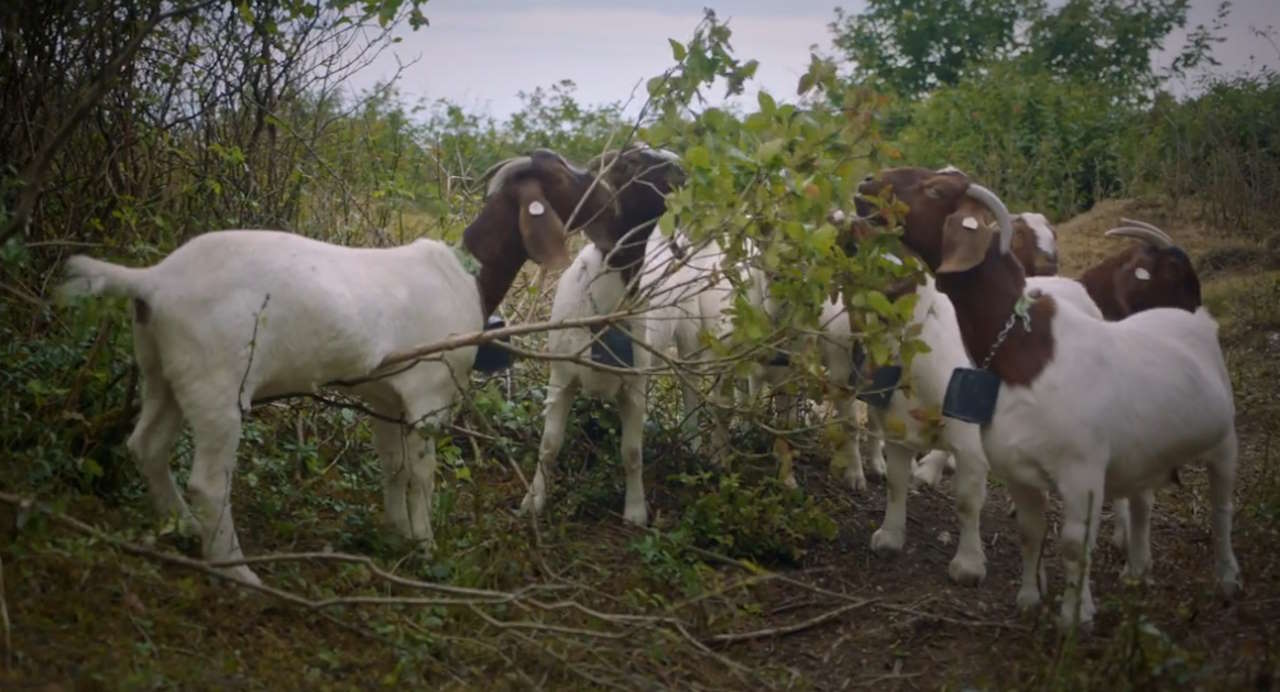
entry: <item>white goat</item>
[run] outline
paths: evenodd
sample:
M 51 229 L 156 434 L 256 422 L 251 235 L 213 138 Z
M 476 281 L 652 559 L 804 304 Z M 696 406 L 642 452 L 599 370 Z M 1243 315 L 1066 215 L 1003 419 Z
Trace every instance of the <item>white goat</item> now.
M 1023 579 L 1016 602 L 1023 610 L 1040 604 L 1044 582 L 1040 550 L 1045 531 L 1045 491 L 1057 491 L 1063 499 L 1064 511 L 1060 542 L 1068 582 L 1059 614 L 1062 626 L 1091 622 L 1095 611 L 1087 573 L 1104 499 L 1127 496 L 1132 509 L 1126 573 L 1135 579 L 1145 576 L 1150 566 L 1149 525 L 1152 490 L 1167 482 L 1174 468 L 1196 459 L 1208 462 L 1217 585 L 1228 598 L 1240 589 L 1239 567 L 1231 546 L 1232 492 L 1238 451 L 1231 384 L 1217 337 L 1217 325 L 1205 310 L 1151 309 L 1118 322 L 1101 321 L 1052 296 L 1027 296 L 1021 266 L 1009 254 L 1012 226 L 1007 210 L 994 194 L 958 175 L 940 175 L 925 168 L 890 169 L 859 185 L 861 194 L 880 196 L 889 190 L 909 206 L 903 239 L 938 275 L 938 288 L 952 299 L 968 354 L 989 363 L 1000 384 L 990 423 L 982 425 L 982 444 L 993 470 L 1007 483 L 1016 504 L 1023 549 Z M 999 243 L 992 243 L 993 231 L 978 220 L 987 208 L 994 214 L 1000 226 Z
M 628 306 L 630 297 L 638 297 L 641 314 L 623 321 L 621 326 L 636 342 L 633 351 L 635 373 L 622 374 L 567 360 L 551 361 L 538 466 L 530 489 L 522 503 L 522 510 L 543 511 L 574 396 L 580 391 L 592 397 L 613 400 L 618 404 L 622 430 L 621 451 L 626 480 L 624 520 L 643 526 L 647 521 L 643 479 L 642 443 L 646 408 L 647 371 L 661 360 L 655 356 L 674 345 L 681 359 L 698 358 L 701 351 L 697 335 L 704 330 L 722 334 L 728 324 L 726 309 L 730 287 L 717 271 L 723 255 L 714 243 L 678 259 L 673 253 L 671 240 L 652 232 L 647 240 L 637 292 L 630 296 L 621 270 L 608 267 L 605 254 L 594 243 L 585 246 L 559 280 L 551 314 L 552 321 L 608 314 Z M 592 343 L 597 337 L 588 327 L 550 331 L 547 346 L 549 352 L 589 359 Z M 693 411 L 699 396 L 694 384 L 685 377 L 683 383 L 686 411 Z M 717 449 L 727 449 L 728 436 L 721 416 L 715 416 Z M 687 241 L 678 233 L 674 241 L 687 246 Z
M 123 294 L 133 299 L 135 350 L 143 381 L 142 413 L 128 444 L 161 514 L 173 514 L 201 531 L 206 558 L 223 561 L 243 558 L 232 519 L 230 490 L 243 419 L 256 398 L 311 392 L 330 384 L 365 399 L 380 417 L 372 422 L 376 450 L 383 464 L 385 508 L 390 521 L 401 533 L 429 547 L 432 540 L 431 513 L 435 466 L 432 426 L 440 424 L 471 369 L 476 347 L 460 348 L 420 362 L 383 368 L 387 356 L 452 335 L 479 331 L 527 258 L 555 267 L 568 261 L 563 222 L 590 188 L 582 213 L 610 206 L 608 185 L 591 188 L 592 177 L 552 152 L 540 151 L 498 167 L 480 216 L 464 231 L 463 251 L 426 238 L 392 249 L 349 249 L 286 233 L 270 231 L 221 231 L 197 236 L 152 267 L 134 270 L 78 255 L 68 260 L 64 294 Z M 191 424 L 195 448 L 190 484 L 194 515 L 183 499 L 169 470 L 169 452 L 185 418 Z M 253 584 L 261 583 L 247 566 L 227 568 L 231 577 Z M 480 270 L 471 276 L 457 254 L 469 251 Z

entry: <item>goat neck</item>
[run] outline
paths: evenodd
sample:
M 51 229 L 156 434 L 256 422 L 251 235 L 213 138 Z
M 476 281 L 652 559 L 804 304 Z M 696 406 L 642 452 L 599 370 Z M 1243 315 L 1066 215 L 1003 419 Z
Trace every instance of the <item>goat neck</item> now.
M 501 303 L 525 261 L 524 256 L 505 253 L 484 253 L 483 240 L 477 240 L 473 237 L 464 236 L 462 244 L 465 249 L 478 259 L 480 268 L 476 275 L 476 284 L 480 295 L 482 313 L 486 317 L 492 314 Z M 481 258 L 487 256 L 487 260 Z
M 1021 266 L 1012 255 L 1002 255 L 994 241 L 984 261 L 968 271 L 937 274 L 937 286 L 952 302 L 956 310 L 962 339 L 970 358 L 980 365 L 991 352 L 1001 331 L 1014 313 L 1015 305 L 1026 290 L 1025 280 Z M 1051 321 L 1057 309 L 1054 299 L 1047 295 L 1038 295 L 1030 309 L 1030 332 L 1026 330 L 1021 321 L 1017 321 L 996 350 L 988 367 L 1007 385 L 1029 386 L 1053 359 L 1055 346 Z

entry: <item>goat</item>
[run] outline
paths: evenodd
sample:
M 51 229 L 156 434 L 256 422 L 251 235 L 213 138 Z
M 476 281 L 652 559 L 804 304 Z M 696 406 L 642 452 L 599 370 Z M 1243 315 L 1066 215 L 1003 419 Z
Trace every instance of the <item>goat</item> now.
M 1106 232 L 1107 237 L 1136 239 L 1141 243 L 1128 246 L 1083 272 L 1077 282 L 1087 293 L 1087 301 L 1076 300 L 1076 305 L 1091 315 L 1099 315 L 1113 322 L 1153 307 L 1171 307 L 1193 312 L 1201 306 L 1201 293 L 1198 277 L 1189 258 L 1163 230 L 1143 221 L 1121 218 L 1121 225 Z M 1039 256 L 1029 257 L 1019 250 L 1028 246 L 1025 242 L 1020 244 L 1019 237 L 1028 235 L 1028 226 L 1020 221 L 1033 215 L 1024 213 L 1013 218 L 1013 240 L 1010 250 L 1027 271 L 1029 288 L 1044 288 L 1038 284 L 1044 279 L 1029 278 L 1046 267 Z M 918 481 L 934 486 L 942 475 L 943 467 L 954 465 L 945 453 L 930 453 L 917 464 L 912 476 Z M 1128 501 L 1117 497 L 1112 503 L 1114 527 L 1111 542 L 1122 550 L 1127 546 Z M 1061 292 L 1054 292 L 1061 299 Z
M 229 492 L 244 418 L 256 398 L 305 393 L 330 385 L 366 400 L 378 417 L 373 423 L 375 449 L 382 463 L 385 509 L 391 525 L 428 550 L 433 540 L 431 512 L 436 462 L 432 430 L 440 424 L 470 372 L 476 347 L 455 348 L 436 359 L 389 367 L 381 365 L 388 355 L 453 335 L 480 331 L 527 259 L 552 267 L 568 263 L 564 218 L 589 218 L 612 205 L 607 184 L 593 185 L 593 176 L 550 151 L 541 150 L 494 167 L 483 208 L 463 233 L 460 249 L 426 238 L 389 250 L 346 248 L 279 231 L 218 231 L 196 236 L 150 268 L 127 268 L 79 255 L 68 260 L 63 295 L 124 294 L 132 299 L 135 351 L 143 382 L 142 412 L 128 445 L 161 515 L 174 514 L 201 533 L 204 555 L 215 562 L 244 557 L 233 524 Z M 195 450 L 189 487 L 194 513 L 183 499 L 169 470 L 169 452 L 184 420 L 191 424 Z M 246 565 L 227 568 L 229 576 L 254 585 L 261 581 Z M 473 277 L 466 265 L 479 266 Z M 603 232 L 588 225 L 588 234 Z
M 1027 294 L 1022 266 L 1009 254 L 1013 223 L 997 195 L 959 175 L 941 175 L 925 168 L 888 169 L 859 185 L 860 196 L 880 196 L 890 191 L 908 206 L 902 239 L 936 274 L 938 288 L 952 300 L 966 350 L 999 387 L 988 422 L 981 426 L 982 445 L 993 471 L 1005 480 L 1016 503 L 1023 553 L 1023 573 L 1016 604 L 1024 610 L 1039 606 L 1045 581 L 1039 555 L 1045 530 L 1045 490 L 1060 493 L 1064 507 L 1060 541 L 1067 581 L 1059 619 L 1061 627 L 1091 623 L 1095 610 L 1088 579 L 1091 552 L 1098 530 L 1103 499 L 1127 496 L 1131 506 L 1127 576 L 1142 579 L 1150 568 L 1149 526 L 1151 490 L 1167 481 L 1171 471 L 1190 459 L 1205 459 L 1209 470 L 1216 580 L 1221 594 L 1232 598 L 1241 587 L 1239 567 L 1231 546 L 1232 494 L 1238 451 L 1231 384 L 1217 336 L 1217 324 L 1206 310 L 1151 309 L 1117 322 L 1099 321 L 1051 295 Z M 988 210 L 995 216 L 1000 234 L 978 220 Z M 871 202 L 859 199 L 860 214 Z
M 838 445 L 830 461 L 831 472 L 840 474 L 851 490 L 860 491 L 867 489 L 867 479 L 858 445 L 863 429 L 858 425 L 857 406 L 849 387 L 853 356 L 853 340 L 841 297 L 837 296 L 824 302 L 816 335 L 805 335 L 791 340 L 787 349 L 793 354 L 802 353 L 811 348 L 817 348 L 826 372 L 825 404 L 834 409 L 833 424 L 839 427 Z M 747 379 L 750 396 L 754 399 L 766 385 L 771 389 L 788 427 L 794 422 L 799 402 L 795 396 L 786 392 L 784 384 L 792 375 L 790 357 L 786 363 L 771 362 L 755 363 Z M 772 315 L 778 307 L 768 293 L 768 280 L 764 271 L 752 266 L 747 272 L 749 277 L 748 296 L 750 303 Z M 799 487 L 794 474 L 793 453 L 787 440 L 779 435 L 774 444 L 774 451 L 779 460 L 779 479 L 789 488 Z M 883 477 L 885 470 L 882 454 L 872 459 L 872 472 Z M 754 249 L 749 247 L 749 254 L 754 254 Z
M 960 584 L 978 584 L 985 576 L 985 560 L 980 537 L 980 512 L 985 501 L 988 462 L 982 449 L 977 426 L 960 421 L 943 421 L 939 417 L 952 371 L 958 367 L 971 367 L 950 300 L 937 290 L 931 277 L 915 290 L 918 297 L 912 320 L 930 351 L 916 355 L 904 376 L 904 385 L 896 387 L 886 407 L 868 407 L 869 419 L 885 458 L 883 469 L 888 495 L 884 519 L 872 536 L 872 549 L 881 554 L 901 552 L 906 539 L 906 502 L 912 458 L 918 452 L 933 450 L 957 460 L 955 486 L 956 506 L 960 529 L 956 553 L 948 567 L 949 578 Z M 847 382 L 852 367 L 854 344 L 842 306 L 824 313 L 823 357 L 832 382 Z M 1078 283 L 1050 277 L 1035 280 L 1042 290 L 1099 315 Z M 862 463 L 855 455 L 852 466 L 861 474 Z
M 1120 320 L 1139 312 L 1156 307 L 1176 307 L 1192 313 L 1201 306 L 1201 289 L 1197 274 L 1186 252 L 1174 244 L 1171 238 L 1158 228 L 1145 222 L 1122 218 L 1122 226 L 1106 231 L 1107 237 L 1127 237 L 1142 241 L 1103 260 L 1083 273 L 1079 279 L 1108 320 Z
M 1013 236 L 1011 251 L 1023 265 L 1028 277 L 1044 277 L 1057 275 L 1058 266 L 1057 233 L 1044 215 L 1036 212 L 1022 212 L 1013 217 Z M 940 481 L 944 469 L 955 470 L 955 460 L 947 450 L 930 450 L 918 461 L 913 463 L 912 476 L 915 482 L 934 486 Z M 884 437 L 878 437 L 873 440 L 872 455 L 873 465 L 884 469 Z M 1045 287 L 1063 294 L 1067 298 L 1079 301 L 1082 297 L 1072 286 L 1049 281 Z M 940 174 L 965 174 L 960 169 L 949 165 L 936 172 Z
M 674 278 L 680 271 L 671 272 L 675 259 L 669 240 L 651 232 L 665 209 L 665 195 L 684 178 L 674 153 L 642 147 L 631 147 L 618 152 L 610 152 L 588 164 L 588 169 L 599 170 L 616 194 L 616 212 L 607 219 L 608 236 L 585 246 L 558 281 L 551 314 L 552 321 L 602 315 L 624 308 L 637 293 L 653 302 L 670 299 L 658 285 Z M 640 340 L 644 346 L 632 349 L 632 363 L 613 354 L 612 365 L 635 368 L 637 372 L 624 374 L 567 360 L 552 361 L 544 411 L 544 424 L 535 476 L 521 506 L 521 511 L 543 511 L 572 403 L 578 391 L 597 398 L 614 400 L 618 403 L 622 431 L 621 452 L 626 478 L 624 520 L 643 526 L 647 521 L 643 482 L 642 444 L 646 405 L 647 373 L 653 360 L 652 351 L 660 351 L 673 341 L 647 314 L 624 320 L 620 328 L 624 338 Z M 592 344 L 606 333 L 583 328 L 552 331 L 548 336 L 547 349 L 553 353 L 577 358 L 591 352 Z

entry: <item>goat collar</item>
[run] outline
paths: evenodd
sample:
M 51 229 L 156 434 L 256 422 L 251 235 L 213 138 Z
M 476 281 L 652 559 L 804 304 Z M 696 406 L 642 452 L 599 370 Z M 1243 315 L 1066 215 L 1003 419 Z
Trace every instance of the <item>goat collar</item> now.
M 1015 303 L 1007 320 L 997 335 L 989 351 L 980 365 L 980 369 L 987 370 L 999 349 L 1008 336 L 1017 321 L 1021 321 L 1025 332 L 1031 333 L 1031 321 L 1030 308 L 1041 295 L 1039 291 L 1023 292 Z
M 478 278 L 481 268 L 481 263 L 461 242 L 451 247 L 457 259 L 465 271 L 472 276 Z

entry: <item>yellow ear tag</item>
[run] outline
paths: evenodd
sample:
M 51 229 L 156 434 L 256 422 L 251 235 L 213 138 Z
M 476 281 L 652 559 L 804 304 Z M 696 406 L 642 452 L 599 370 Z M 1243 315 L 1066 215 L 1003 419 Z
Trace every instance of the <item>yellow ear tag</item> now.
M 528 204 L 528 211 L 531 216 L 541 216 L 545 211 L 544 205 L 540 201 L 534 200 Z

